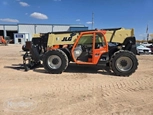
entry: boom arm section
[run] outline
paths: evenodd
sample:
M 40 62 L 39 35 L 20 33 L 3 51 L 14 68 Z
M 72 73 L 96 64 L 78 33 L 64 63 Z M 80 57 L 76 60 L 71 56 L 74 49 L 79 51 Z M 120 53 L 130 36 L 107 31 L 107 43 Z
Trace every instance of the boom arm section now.
M 63 45 L 68 44 L 66 45 L 70 44 L 74 44 L 75 40 L 75 38 L 76 40 L 78 35 L 80 35 L 78 33 L 74 34 L 70 33 L 64 33 L 62 34 L 49 34 L 49 37 L 47 46 L 50 47 L 54 45 Z
M 120 28 L 122 29 L 114 30 L 106 30 L 106 32 L 105 36 L 107 40 L 107 42 L 111 42 L 120 43 L 122 44 L 127 37 L 134 37 L 134 29 L 128 29 Z
M 53 32 L 42 34 L 36 34 L 32 37 L 34 38 L 47 36 L 46 40 L 47 44 L 46 42 L 47 47 L 51 47 L 55 45 L 57 45 L 74 44 L 75 40 L 79 36 L 80 32 L 95 31 L 106 31 L 105 35 L 104 35 L 107 41 L 107 42 L 111 42 L 123 44 L 125 40 L 129 37 L 134 37 L 134 29 L 117 28 L 116 28 L 111 28 L 113 29 L 108 29 L 94 30 L 78 31 L 73 31 L 57 32 Z

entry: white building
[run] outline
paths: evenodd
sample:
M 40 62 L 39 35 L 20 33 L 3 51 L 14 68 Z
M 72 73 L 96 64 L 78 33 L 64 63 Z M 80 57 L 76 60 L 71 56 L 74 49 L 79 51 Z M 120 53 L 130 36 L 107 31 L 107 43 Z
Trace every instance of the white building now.
M 57 32 L 55 31 L 66 31 L 83 30 L 88 30 L 88 27 L 86 27 L 83 25 L 78 24 L 74 25 L 68 24 L 0 24 L 0 36 L 8 37 L 6 36 L 10 37 L 10 40 L 11 38 L 13 42 L 11 43 L 19 44 L 17 43 L 24 44 L 26 40 L 31 40 L 33 34 L 38 33 Z

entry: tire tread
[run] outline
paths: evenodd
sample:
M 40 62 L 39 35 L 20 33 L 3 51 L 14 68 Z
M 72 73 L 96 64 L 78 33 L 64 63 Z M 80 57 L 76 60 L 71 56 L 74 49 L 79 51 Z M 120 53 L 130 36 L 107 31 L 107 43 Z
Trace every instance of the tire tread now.
M 43 65 L 45 69 L 46 70 L 50 73 L 55 74 L 61 74 L 65 69 L 66 71 L 66 69 L 68 65 L 68 58 L 66 54 L 61 50 L 60 49 L 56 49 L 54 50 L 48 51 L 45 55 L 44 53 L 43 61 Z M 54 54 L 52 55 L 58 55 L 61 59 L 62 60 L 62 64 L 60 68 L 56 69 L 52 69 L 48 66 L 47 61 L 47 60 L 50 55 Z
M 116 52 L 115 52 L 112 56 L 110 60 L 109 66 L 110 64 L 110 69 L 116 74 L 114 75 L 121 76 L 126 76 L 124 77 L 129 76 L 132 74 L 137 70 L 139 63 L 138 64 L 138 59 L 137 59 L 135 54 L 134 53 L 127 50 L 120 50 Z M 130 57 L 134 60 L 132 60 L 134 64 L 133 65 L 132 69 L 130 71 L 126 72 L 119 72 L 116 68 L 115 66 L 114 68 L 114 64 L 113 64 L 116 57 L 116 56 L 124 54 L 129 55 L 129 57 Z

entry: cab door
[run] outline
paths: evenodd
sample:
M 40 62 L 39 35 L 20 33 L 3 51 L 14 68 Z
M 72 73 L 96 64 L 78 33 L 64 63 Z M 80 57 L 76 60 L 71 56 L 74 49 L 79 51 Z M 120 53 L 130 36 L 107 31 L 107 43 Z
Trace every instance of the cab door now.
M 97 64 L 100 58 L 104 53 L 108 52 L 108 45 L 104 35 L 100 32 L 95 32 L 94 34 L 93 49 L 92 58 L 92 62 L 95 64 Z
M 82 32 L 78 37 L 75 42 L 71 51 L 72 57 L 75 63 L 76 62 L 78 64 L 97 64 L 102 54 L 108 51 L 108 47 L 102 32 L 97 32 L 93 31 L 91 32 Z
M 72 57 L 75 63 L 76 62 L 78 64 L 93 64 L 92 61 L 92 56 L 91 52 L 93 51 L 94 32 L 81 32 L 77 39 L 76 40 L 71 51 Z

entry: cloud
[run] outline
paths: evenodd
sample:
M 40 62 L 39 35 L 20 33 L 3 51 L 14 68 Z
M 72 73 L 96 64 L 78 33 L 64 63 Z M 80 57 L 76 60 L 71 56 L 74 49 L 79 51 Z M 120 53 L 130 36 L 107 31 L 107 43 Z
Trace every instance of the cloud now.
M 0 19 L 0 21 L 7 22 L 20 22 L 16 19 L 4 18 L 6 19 Z
M 146 33 L 143 33 L 138 35 L 141 37 L 147 36 L 146 35 Z
M 75 20 L 78 21 L 82 21 L 79 19 Z
M 19 2 L 20 5 L 24 7 L 30 6 L 28 3 L 24 2 Z
M 93 22 L 90 21 L 86 22 L 86 24 L 93 24 L 91 23 Z
M 143 36 L 141 33 L 139 36 Z
M 35 12 L 30 15 L 30 16 L 37 19 L 48 19 L 47 15 L 37 12 Z
M 25 13 L 25 15 L 28 15 L 28 13 Z
M 62 0 L 52 0 L 56 2 L 60 1 Z

